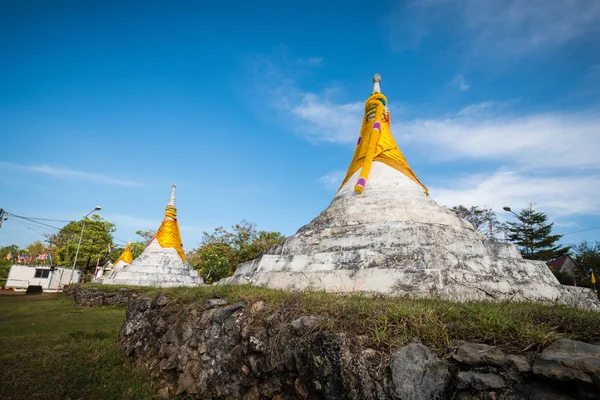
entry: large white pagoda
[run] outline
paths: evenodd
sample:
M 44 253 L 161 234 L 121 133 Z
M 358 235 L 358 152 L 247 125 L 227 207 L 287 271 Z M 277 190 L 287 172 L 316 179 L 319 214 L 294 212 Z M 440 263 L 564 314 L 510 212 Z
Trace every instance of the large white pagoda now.
M 511 244 L 489 240 L 474 229 L 472 225 L 438 204 L 428 196 L 428 191 L 409 166 L 391 134 L 387 99 L 380 92 L 380 76 L 375 75 L 373 93 L 366 102 L 365 113 L 356 149 L 346 177 L 329 206 L 311 222 L 281 244 L 266 251 L 261 257 L 238 266 L 234 276 L 221 280 L 220 284 L 251 284 L 273 288 L 299 290 L 310 289 L 341 293 L 360 292 L 400 296 L 433 297 L 457 301 L 488 299 L 495 300 L 507 299 L 558 302 L 589 308 L 600 308 L 600 304 L 591 290 L 561 285 L 543 262 L 523 259 L 517 247 Z

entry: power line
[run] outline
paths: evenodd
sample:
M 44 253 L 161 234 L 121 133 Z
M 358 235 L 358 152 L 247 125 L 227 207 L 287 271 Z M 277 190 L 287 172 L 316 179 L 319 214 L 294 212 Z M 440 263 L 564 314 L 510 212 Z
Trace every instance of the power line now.
M 52 228 L 58 230 L 62 229 L 60 228 L 34 220 L 34 219 L 22 216 L 21 216 L 7 212 L 6 211 L 6 215 L 10 216 L 14 218 L 19 218 L 25 220 L 44 226 Z
M 578 233 L 589 231 L 591 230 L 600 229 L 600 226 L 596 226 L 598 227 L 594 227 L 577 231 L 566 233 L 561 235 L 563 236 Z
M 68 223 L 73 221 L 67 220 L 49 219 L 40 218 L 28 217 L 35 220 L 47 221 L 56 222 L 63 222 Z
M 22 223 L 21 221 L 10 220 L 6 222 L 9 222 L 14 225 L 12 226 L 26 228 L 31 230 L 35 232 L 41 236 L 46 237 L 46 234 L 41 232 L 34 228 L 38 228 L 37 226 L 33 227 Z
M 128 241 L 123 240 L 114 236 L 113 235 L 113 239 L 115 239 L 119 241 L 124 243 L 128 243 Z
M 37 225 L 35 225 L 27 221 L 23 220 L 14 219 L 10 219 L 6 221 L 5 222 L 5 223 L 12 224 L 19 226 L 34 229 L 32 228 L 36 228 L 41 229 L 41 227 Z
M 55 222 L 67 222 L 65 223 L 72 222 L 72 221 L 65 220 L 49 219 L 44 218 L 28 217 L 20 216 L 12 213 L 6 212 L 7 215 L 9 215 L 20 218 L 27 218 L 31 220 L 37 220 Z

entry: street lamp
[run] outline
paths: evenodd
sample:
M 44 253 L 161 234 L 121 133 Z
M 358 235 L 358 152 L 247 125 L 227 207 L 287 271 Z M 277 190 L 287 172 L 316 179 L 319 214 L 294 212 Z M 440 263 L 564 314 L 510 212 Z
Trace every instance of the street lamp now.
M 513 212 L 511 208 L 507 206 L 504 206 L 503 209 L 504 211 L 512 213 L 518 219 L 519 219 L 519 215 L 518 215 L 514 212 Z M 509 241 L 506 236 L 506 227 L 504 232 L 505 236 L 505 241 L 507 242 Z
M 510 212 L 518 218 L 519 218 L 519 216 L 511 210 L 511 208 L 507 206 L 504 206 L 503 209 L 505 211 Z
M 533 256 L 533 227 L 531 221 L 526 222 L 527 227 L 527 231 L 526 229 L 523 235 L 523 239 L 525 240 L 525 249 L 530 250 L 528 251 L 532 254 L 530 255 Z M 510 212 L 517 217 L 517 218 L 521 223 L 521 224 L 525 225 L 526 224 L 522 221 L 520 216 L 512 211 L 510 207 L 504 205 L 503 210 L 509 212 Z M 526 245 L 529 244 L 529 246 Z
M 69 283 L 72 283 L 72 280 L 76 263 L 82 239 L 83 231 L 84 231 L 85 221 L 89 215 L 96 211 L 102 210 L 100 206 L 96 206 L 95 209 L 90 212 L 86 215 L 84 217 L 82 223 L 82 227 L 78 244 L 74 261 L 70 278 Z

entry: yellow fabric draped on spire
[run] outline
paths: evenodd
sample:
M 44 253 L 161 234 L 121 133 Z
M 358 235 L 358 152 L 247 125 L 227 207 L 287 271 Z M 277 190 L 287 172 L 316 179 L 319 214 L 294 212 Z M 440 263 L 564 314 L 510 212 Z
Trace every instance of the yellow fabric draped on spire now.
M 355 191 L 361 193 L 368 179 L 372 162 L 377 161 L 384 163 L 402 173 L 421 186 L 428 196 L 428 189 L 418 179 L 415 174 L 409 166 L 404 156 L 397 145 L 392 135 L 390 127 L 390 116 L 386 109 L 387 100 L 383 94 L 379 93 L 375 93 L 370 96 L 365 105 L 365 115 L 363 119 L 360 135 L 354 155 L 348 170 L 347 174 L 340 187 L 341 188 L 352 176 L 357 171 L 362 168 L 360 177 L 355 187 Z
M 126 264 L 130 264 L 132 262 L 133 258 L 130 248 L 132 244 L 128 243 L 125 249 L 118 259 L 115 261 L 114 265 L 115 265 L 120 261 L 122 261 L 126 263 Z
M 184 262 L 186 260 L 177 219 L 176 217 L 177 213 L 176 208 L 172 206 L 167 206 L 165 213 L 165 217 L 155 236 L 160 246 L 164 248 L 174 248 L 178 253 Z

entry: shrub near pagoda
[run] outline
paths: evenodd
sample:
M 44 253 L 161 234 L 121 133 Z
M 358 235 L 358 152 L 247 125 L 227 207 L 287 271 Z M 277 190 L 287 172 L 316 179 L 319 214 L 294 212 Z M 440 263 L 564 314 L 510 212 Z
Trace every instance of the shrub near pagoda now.
M 222 227 L 215 228 L 212 233 L 204 232 L 202 241 L 199 248 L 193 250 L 187 257 L 188 261 L 199 273 L 206 283 L 212 283 L 233 274 L 238 264 L 255 259 L 265 250 L 280 243 L 286 238 L 280 232 L 258 231 L 255 224 L 244 220 L 232 227 L 233 233 Z

